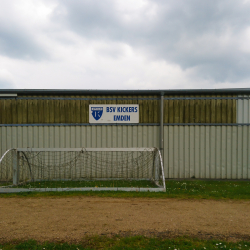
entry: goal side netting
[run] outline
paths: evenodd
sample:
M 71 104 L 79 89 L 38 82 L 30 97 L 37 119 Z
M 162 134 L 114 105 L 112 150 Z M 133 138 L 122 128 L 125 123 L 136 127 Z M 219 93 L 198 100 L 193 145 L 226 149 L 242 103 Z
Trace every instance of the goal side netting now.
M 49 191 L 70 190 L 118 190 L 131 191 L 165 191 L 165 182 L 162 159 L 160 151 L 156 148 L 61 148 L 19 148 L 7 150 L 0 160 L 0 192 L 8 190 L 14 191 L 23 190 Z

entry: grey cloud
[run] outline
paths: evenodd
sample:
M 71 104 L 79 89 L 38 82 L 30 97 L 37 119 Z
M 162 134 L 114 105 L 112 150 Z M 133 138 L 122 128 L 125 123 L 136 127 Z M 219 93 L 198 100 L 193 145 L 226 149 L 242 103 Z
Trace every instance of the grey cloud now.
M 243 1 L 224 0 L 218 1 L 183 0 L 179 1 L 151 0 L 151 2 L 157 6 L 157 12 L 155 18 L 148 18 L 143 13 L 142 21 L 138 21 L 124 22 L 115 8 L 114 1 L 109 0 L 97 1 L 84 1 L 76 0 L 70 1 L 62 0 L 52 19 L 57 20 L 70 29 L 83 36 L 90 39 L 102 39 L 120 41 L 128 44 L 147 53 L 148 55 L 157 59 L 161 59 L 178 64 L 184 69 L 192 68 L 196 68 L 198 75 L 205 78 L 210 78 L 216 81 L 235 81 L 243 80 L 250 77 L 250 54 L 242 51 L 240 47 L 239 37 L 246 28 L 250 26 L 250 4 Z M 65 9 L 67 14 L 60 14 L 60 8 Z M 223 39 L 228 39 L 224 43 Z
M 48 55 L 46 51 L 39 45 L 34 41 L 33 37 L 27 35 L 23 29 L 22 33 L 16 30 L 8 30 L 0 29 L 0 53 L 9 57 L 21 59 L 27 59 L 40 60 L 48 57 Z
M 0 78 L 0 89 L 9 89 L 14 88 L 14 84 L 13 83 L 6 80 Z
M 114 2 L 110 0 L 98 1 L 93 1 L 87 0 L 85 1 L 75 0 L 71 2 L 65 1 L 63 0 L 54 12 L 54 13 L 51 17 L 53 21 L 59 21 L 63 26 L 67 26 L 71 29 L 85 36 L 91 37 L 95 37 L 99 39 L 103 37 L 104 38 L 110 38 L 110 33 L 115 32 L 121 27 L 117 23 L 119 20 L 115 13 L 116 13 L 113 3 Z M 66 10 L 66 15 L 64 10 Z
M 106 56 L 107 56 L 118 59 L 119 58 L 123 56 L 124 54 L 124 53 L 123 49 L 119 46 L 114 46 L 112 47 L 105 48 L 101 48 L 97 50 L 98 54 L 100 54 Z

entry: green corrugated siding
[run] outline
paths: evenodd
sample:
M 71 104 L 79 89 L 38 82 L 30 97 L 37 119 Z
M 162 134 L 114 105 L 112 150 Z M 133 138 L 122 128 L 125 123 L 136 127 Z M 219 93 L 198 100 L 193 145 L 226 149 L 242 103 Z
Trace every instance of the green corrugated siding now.
M 139 104 L 139 123 L 160 123 L 160 101 L 159 96 L 75 96 L 52 96 L 55 97 L 59 97 L 92 98 L 91 100 L 31 100 L 0 99 L 0 124 L 26 124 L 49 123 L 89 123 L 89 104 Z M 164 100 L 164 123 L 236 123 L 236 100 Z M 135 100 L 95 100 L 95 98 L 138 98 Z M 140 98 L 159 98 L 156 100 L 144 100 Z M 184 96 L 166 96 L 164 97 L 184 97 Z M 32 96 L 35 97 L 46 97 L 44 96 Z M 195 96 L 194 97 L 204 97 L 206 96 Z M 215 97 L 222 97 L 218 95 Z

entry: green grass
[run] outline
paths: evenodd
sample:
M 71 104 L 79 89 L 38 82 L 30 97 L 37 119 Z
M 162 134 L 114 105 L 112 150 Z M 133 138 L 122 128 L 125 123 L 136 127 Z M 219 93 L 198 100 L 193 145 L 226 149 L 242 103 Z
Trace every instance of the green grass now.
M 12 182 L 1 182 L 0 180 L 0 187 L 5 186 L 11 186 L 12 184 Z
M 16 186 L 14 187 L 19 188 L 68 188 L 87 187 L 157 187 L 153 182 L 145 180 L 138 180 L 140 181 L 133 180 L 129 181 L 121 180 L 106 181 L 102 180 L 104 181 L 50 181 L 30 182 L 26 183 L 22 185 Z
M 213 249 L 217 250 L 226 249 L 237 250 L 235 249 L 244 250 L 250 250 L 250 242 L 245 241 L 237 242 L 237 243 L 215 240 L 205 240 L 193 239 L 188 237 L 184 237 L 172 239 L 153 238 L 149 238 L 141 236 L 127 237 L 121 237 L 117 236 L 110 238 L 103 236 L 97 236 L 95 237 L 88 237 L 84 239 L 80 243 L 76 244 L 60 243 L 50 243 L 48 242 L 40 244 L 33 240 L 31 240 L 19 243 L 11 243 L 0 245 L 0 249 L 5 250 L 20 249 L 24 250 L 41 249 L 45 249 L 49 250 L 56 249 L 61 250 L 72 249 L 76 250 L 87 249 L 117 249 L 150 249 L 187 250 L 191 249 L 200 250 L 206 250 Z
M 166 182 L 166 193 L 171 197 L 186 198 L 184 197 L 193 198 L 206 198 L 204 199 L 210 198 L 221 199 L 225 198 L 236 199 L 250 199 L 250 181 L 224 181 L 198 180 L 180 181 L 176 181 L 172 180 Z
M 118 197 L 122 198 L 131 197 L 163 198 L 198 199 L 250 199 L 250 181 L 226 181 L 186 180 L 179 181 L 177 180 L 166 180 L 166 192 L 155 193 L 153 192 L 115 192 L 107 191 L 99 192 L 87 191 L 83 192 L 79 191 L 59 192 L 45 192 L 43 193 L 35 192 L 11 194 L 0 194 L 0 197 L 14 197 L 18 196 L 39 197 L 56 196 L 60 197 L 71 196 L 88 196 L 111 197 Z

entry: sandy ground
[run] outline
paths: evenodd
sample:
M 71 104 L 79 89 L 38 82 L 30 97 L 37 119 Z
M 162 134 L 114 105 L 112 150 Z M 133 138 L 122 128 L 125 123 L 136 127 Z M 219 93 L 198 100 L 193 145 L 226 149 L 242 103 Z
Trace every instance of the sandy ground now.
M 179 235 L 187 235 L 202 238 L 221 238 L 229 240 L 250 240 L 250 201 L 237 201 L 229 200 L 225 201 L 203 200 L 154 199 L 122 198 L 74 197 L 68 198 L 0 198 L 0 242 L 7 242 L 15 240 L 34 239 L 41 241 L 62 241 L 75 242 L 79 241 L 88 235 L 112 235 L 116 234 L 125 235 L 133 235 L 140 234 L 149 236 L 172 237 Z

